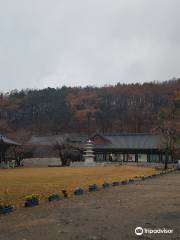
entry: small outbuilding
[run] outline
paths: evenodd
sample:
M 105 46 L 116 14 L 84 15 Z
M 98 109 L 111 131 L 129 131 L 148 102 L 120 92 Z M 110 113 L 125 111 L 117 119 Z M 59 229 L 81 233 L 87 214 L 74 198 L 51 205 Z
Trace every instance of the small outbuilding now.
M 7 161 L 6 154 L 9 148 L 13 146 L 20 146 L 20 144 L 16 142 L 13 140 L 12 140 L 1 134 L 0 135 L 0 166 L 5 163 L 6 165 Z

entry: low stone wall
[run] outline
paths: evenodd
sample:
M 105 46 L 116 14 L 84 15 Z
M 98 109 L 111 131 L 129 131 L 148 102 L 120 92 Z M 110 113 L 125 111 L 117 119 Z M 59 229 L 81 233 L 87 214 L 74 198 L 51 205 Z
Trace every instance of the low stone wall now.
M 160 163 L 146 162 L 123 162 L 123 165 L 127 165 L 138 166 L 147 167 L 162 168 L 164 167 L 164 163 Z M 178 164 L 173 163 L 168 163 L 168 167 L 174 167 Z
M 79 162 L 71 162 L 70 165 L 72 167 L 92 167 L 97 166 L 97 163 L 96 162 L 90 163 L 86 163 L 83 161 Z
M 59 158 L 31 158 L 27 159 L 24 159 L 23 161 L 23 165 L 26 166 L 61 166 L 61 162 Z
M 83 162 L 71 162 L 70 166 L 73 167 L 89 167 L 94 166 L 92 167 L 97 166 L 118 166 L 123 164 L 120 162 L 98 162 L 90 163 L 86 163 L 82 161 Z
M 0 168 L 6 168 L 4 169 L 9 168 L 15 168 L 16 164 L 15 160 L 12 160 L 12 161 L 5 163 L 4 162 L 0 163 Z
M 99 166 L 114 166 L 125 165 L 136 166 L 149 167 L 160 168 L 160 169 L 164 167 L 164 164 L 162 163 L 158 163 L 140 162 L 136 163 L 138 162 L 95 162 L 94 164 L 86 165 L 83 161 L 81 162 L 71 162 L 70 166 L 72 167 L 76 167 Z M 26 166 L 61 166 L 61 162 L 59 158 L 31 158 L 27 159 L 24 159 L 23 161 L 23 165 Z M 168 167 L 175 167 L 177 164 L 168 163 Z
M 119 166 L 124 165 L 122 166 L 126 165 L 131 166 L 148 167 L 151 167 L 159 169 L 163 169 L 164 168 L 164 164 L 162 163 L 158 163 L 142 162 L 95 162 L 95 163 L 91 165 L 87 165 L 83 162 L 71 162 L 70 166 L 73 167 L 79 167 L 96 166 Z M 176 167 L 177 164 L 169 163 L 168 166 L 168 168 L 171 168 Z

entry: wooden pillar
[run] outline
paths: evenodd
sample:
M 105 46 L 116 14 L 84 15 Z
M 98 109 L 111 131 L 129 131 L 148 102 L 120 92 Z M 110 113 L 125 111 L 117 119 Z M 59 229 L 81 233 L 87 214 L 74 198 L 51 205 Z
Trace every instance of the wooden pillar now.
M 147 162 L 150 162 L 150 155 L 151 154 L 147 153 Z
M 161 162 L 161 153 L 158 153 L 159 157 L 159 162 Z
M 103 161 L 106 161 L 106 152 L 104 152 L 103 155 Z
M 125 157 L 125 162 L 128 162 L 128 154 L 126 152 Z
M 2 163 L 2 145 L 0 145 L 0 163 Z
M 0 153 L 0 159 L 1 163 L 4 162 L 5 162 L 5 150 L 3 146 L 1 146 Z
M 2 149 L 0 149 L 0 163 L 2 163 Z
M 135 153 L 135 162 L 138 162 L 138 153 Z

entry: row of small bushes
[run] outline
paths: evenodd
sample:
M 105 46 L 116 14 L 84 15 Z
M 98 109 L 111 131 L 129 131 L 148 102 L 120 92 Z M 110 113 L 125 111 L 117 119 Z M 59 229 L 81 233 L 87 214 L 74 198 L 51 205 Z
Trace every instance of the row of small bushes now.
M 109 188 L 111 186 L 116 187 L 114 186 L 125 185 L 129 183 L 133 183 L 135 181 L 140 180 L 144 180 L 159 176 L 172 172 L 175 169 L 170 169 L 168 170 L 159 172 L 150 176 L 135 176 L 134 178 L 126 180 L 120 181 L 115 181 L 111 183 L 105 182 L 102 184 L 102 188 L 105 189 Z M 34 194 L 26 196 L 25 200 L 24 207 L 33 207 L 39 205 L 39 197 L 37 194 Z M 61 196 L 58 194 L 53 194 L 48 197 L 48 200 L 49 202 L 58 201 L 63 198 L 68 198 L 68 193 L 66 190 L 62 190 L 62 196 Z M 15 210 L 15 207 L 10 204 L 0 204 L 0 214 L 7 214 Z M 92 185 L 90 185 L 88 189 L 89 192 L 95 192 L 101 189 L 95 184 Z M 74 191 L 74 195 L 77 196 L 83 195 L 86 190 L 81 189 L 83 188 L 78 188 Z

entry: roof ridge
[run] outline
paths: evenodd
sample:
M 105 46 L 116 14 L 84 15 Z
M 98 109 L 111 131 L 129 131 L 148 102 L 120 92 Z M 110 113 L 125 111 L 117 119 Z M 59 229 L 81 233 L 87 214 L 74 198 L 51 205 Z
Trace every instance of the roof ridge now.
M 104 136 L 126 136 L 139 135 L 149 135 L 154 136 L 159 134 L 147 133 L 114 133 L 116 134 L 113 133 L 111 134 L 104 134 Z

